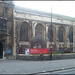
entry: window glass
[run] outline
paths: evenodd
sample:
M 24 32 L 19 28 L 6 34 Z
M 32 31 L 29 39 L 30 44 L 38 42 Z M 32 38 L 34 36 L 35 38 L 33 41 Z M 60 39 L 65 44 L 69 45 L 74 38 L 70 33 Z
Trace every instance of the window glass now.
M 21 26 L 20 31 L 20 41 L 28 41 L 28 25 L 25 24 Z
M 60 26 L 58 35 L 59 41 L 59 42 L 63 42 L 63 28 L 61 27 Z
M 73 42 L 73 27 L 71 27 L 69 31 L 69 36 L 70 42 Z
M 35 29 L 35 36 L 37 36 L 41 35 L 42 36 L 43 35 L 42 30 L 43 32 L 42 28 L 42 24 L 41 26 L 40 24 L 36 26 Z
M 51 28 L 51 24 L 48 28 L 48 34 L 49 42 L 53 42 L 53 25 Z

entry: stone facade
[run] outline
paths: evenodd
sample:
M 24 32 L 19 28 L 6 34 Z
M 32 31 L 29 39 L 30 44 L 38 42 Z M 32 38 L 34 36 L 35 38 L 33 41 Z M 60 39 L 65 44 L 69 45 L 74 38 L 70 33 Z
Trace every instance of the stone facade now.
M 30 41 L 31 39 L 39 36 L 40 34 L 43 40 L 44 38 L 46 45 L 45 49 L 46 48 L 49 48 L 51 45 L 52 42 L 52 46 L 56 49 L 59 50 L 59 48 L 65 48 L 63 47 L 69 48 L 73 48 L 73 51 L 75 51 L 75 36 L 74 38 L 75 23 L 74 21 L 60 18 L 60 17 L 58 18 L 59 15 L 57 15 L 57 17 L 52 14 L 52 30 L 53 30 L 52 32 L 50 31 L 51 27 L 51 14 L 49 13 L 33 10 L 19 7 L 13 5 L 11 1 L 11 3 L 7 2 L 0 2 L 0 46 L 1 44 L 3 47 L 3 57 L 7 57 L 8 55 L 6 53 L 6 49 L 11 49 L 12 53 L 11 52 L 11 56 L 16 56 L 16 51 L 17 53 L 23 53 L 24 55 L 25 48 L 31 48 L 31 44 Z M 3 23 L 5 22 L 6 28 L 3 28 L 4 26 L 3 27 L 1 26 L 5 24 L 2 24 L 1 23 L 3 21 L 4 21 Z M 35 43 L 34 47 L 36 48 L 36 44 L 38 43 Z M 23 50 L 20 52 L 19 51 L 20 48 Z M 54 32 L 53 33 L 53 34 L 50 33 Z M 52 37 L 52 41 L 51 39 Z
M 7 2 L 0 1 L 0 45 L 3 45 L 0 47 L 3 54 L 2 54 L 1 58 L 3 58 L 9 55 L 10 54 L 6 54 L 6 50 L 10 49 L 11 51 L 11 55 L 14 56 L 13 48 L 15 51 L 14 46 L 14 36 L 15 38 L 14 33 L 15 29 L 14 24 L 15 17 L 14 16 L 14 5 L 13 5 L 11 1 L 11 3 Z
M 18 47 L 23 45 L 25 49 L 26 48 L 31 46 L 28 46 L 32 43 L 30 43 L 30 39 L 33 37 L 36 37 L 36 26 L 39 26 L 41 23 L 42 29 L 42 33 L 43 35 L 42 36 L 46 42 L 46 48 L 50 48 L 48 47 L 52 44 L 51 43 L 49 40 L 51 38 L 47 37 L 49 36 L 49 29 L 51 25 L 51 18 L 49 13 L 40 14 L 40 12 L 34 10 L 30 11 L 28 10 L 27 12 L 27 9 L 22 9 L 21 11 L 21 8 L 17 7 L 15 7 L 15 20 L 17 27 L 16 26 L 17 33 L 16 31 L 17 36 L 16 34 L 17 40 L 16 39 L 17 43 L 17 49 Z M 70 28 L 73 28 L 73 24 L 73 21 L 63 19 L 59 18 L 60 19 L 53 17 L 52 20 L 53 34 L 53 42 L 52 42 L 53 47 L 57 48 L 57 50 L 60 48 L 65 48 L 63 47 L 68 48 L 72 48 L 73 46 L 73 41 L 70 42 L 70 40 L 69 35 L 70 37 L 72 33 L 73 35 L 73 29 L 72 30 L 71 34 L 70 32 Z M 29 40 L 27 41 L 20 41 L 20 37 L 21 39 L 20 34 L 20 27 L 22 24 L 26 24 L 24 23 L 28 23 L 29 27 L 28 34 L 30 35 L 28 36 Z M 58 40 L 61 39 L 60 35 L 58 34 L 62 34 L 58 32 L 63 32 L 62 35 L 62 37 L 63 41 Z M 35 12 L 35 13 L 32 12 L 36 11 Z M 41 31 L 40 27 L 39 28 Z M 72 37 L 73 39 L 73 36 Z

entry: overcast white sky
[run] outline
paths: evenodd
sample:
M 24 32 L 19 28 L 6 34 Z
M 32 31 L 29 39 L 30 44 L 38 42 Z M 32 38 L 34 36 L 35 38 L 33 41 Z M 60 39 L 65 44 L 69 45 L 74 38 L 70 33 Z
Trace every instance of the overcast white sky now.
M 52 13 L 54 13 L 68 16 L 75 17 L 75 1 L 15 1 L 14 5 L 15 3 L 15 5 L 23 7 L 32 9 L 39 10 L 47 12 L 51 12 L 51 4 L 52 6 Z

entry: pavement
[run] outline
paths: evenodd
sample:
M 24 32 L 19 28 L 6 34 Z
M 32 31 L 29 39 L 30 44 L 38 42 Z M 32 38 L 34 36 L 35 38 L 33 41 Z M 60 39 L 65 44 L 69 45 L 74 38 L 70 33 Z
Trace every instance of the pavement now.
M 71 68 L 75 67 L 75 59 L 66 59 L 64 60 L 58 60 L 44 61 L 32 61 L 18 60 L 0 60 L 0 74 L 36 74 L 41 72 L 52 71 L 59 70 L 60 69 Z

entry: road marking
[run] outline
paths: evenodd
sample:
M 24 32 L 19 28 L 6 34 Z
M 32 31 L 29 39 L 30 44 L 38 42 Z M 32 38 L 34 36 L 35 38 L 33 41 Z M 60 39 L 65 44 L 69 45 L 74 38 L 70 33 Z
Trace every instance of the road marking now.
M 46 72 L 46 70 L 43 70 L 43 72 Z
M 61 70 L 64 70 L 66 68 L 61 68 Z

